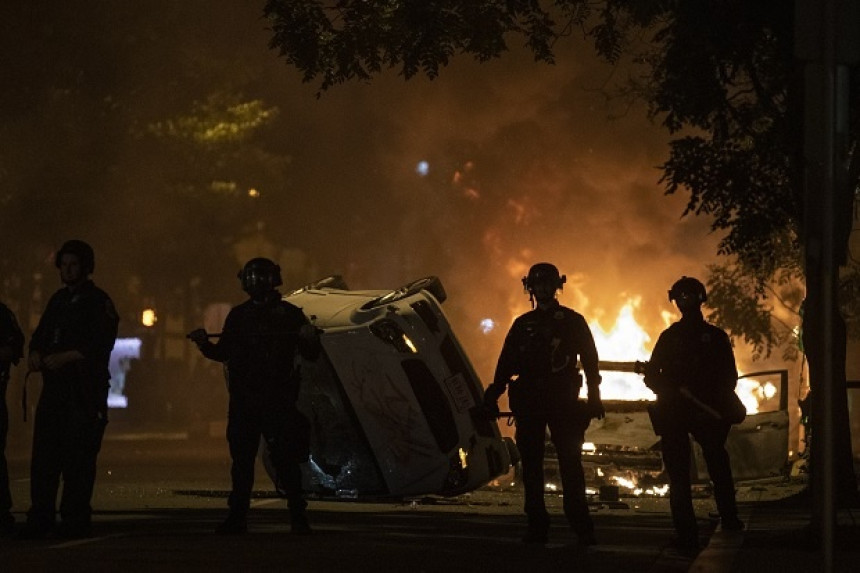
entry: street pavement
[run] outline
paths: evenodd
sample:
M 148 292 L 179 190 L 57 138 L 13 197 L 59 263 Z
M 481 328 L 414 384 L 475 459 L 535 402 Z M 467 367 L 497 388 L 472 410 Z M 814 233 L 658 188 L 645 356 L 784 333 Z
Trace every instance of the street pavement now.
M 742 534 L 722 532 L 709 517 L 714 505 L 705 495 L 695 499 L 705 549 L 695 558 L 680 555 L 671 548 L 673 532 L 666 498 L 622 498 L 616 502 L 594 500 L 591 506 L 599 544 L 586 550 L 579 548 L 562 515 L 560 494 L 547 494 L 547 503 L 554 522 L 546 547 L 521 544 L 524 523 L 521 491 L 501 484 L 455 498 L 434 497 L 367 502 L 311 500 L 309 508 L 313 536 L 290 535 L 286 510 L 259 464 L 248 535 L 220 537 L 212 532 L 224 516 L 229 485 L 229 461 L 224 440 L 167 432 L 153 434 L 109 432 L 102 451 L 94 500 L 94 536 L 89 539 L 25 541 L 0 538 L 0 572 L 73 571 L 366 571 L 381 572 L 608 571 L 655 572 L 703 571 L 822 571 L 820 551 L 810 543 L 808 510 L 792 496 L 803 488 L 802 480 L 742 484 L 738 490 L 741 512 L 748 527 Z M 28 451 L 24 444 L 12 445 L 9 455 L 15 515 L 22 522 L 28 501 Z M 858 571 L 857 527 L 844 511 L 839 518 L 844 522 L 834 571 Z
M 811 526 L 812 517 L 811 502 L 805 490 L 783 497 L 771 497 L 762 492 L 750 491 L 740 506 L 746 529 L 743 533 L 722 532 L 718 529 L 711 537 L 708 546 L 691 567 L 690 571 L 730 571 L 734 573 L 791 572 L 798 573 L 830 571 L 844 573 L 860 571 L 860 506 L 837 511 L 833 542 L 834 551 L 830 560 L 825 560 L 821 543 L 821 531 Z

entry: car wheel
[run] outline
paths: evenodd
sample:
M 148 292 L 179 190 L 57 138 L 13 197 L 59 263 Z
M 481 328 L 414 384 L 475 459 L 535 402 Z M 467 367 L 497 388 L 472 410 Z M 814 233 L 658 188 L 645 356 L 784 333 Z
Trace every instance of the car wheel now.
M 435 297 L 440 304 L 448 297 L 439 277 L 433 276 L 428 276 L 416 280 L 386 294 L 365 304 L 362 308 L 367 309 L 383 306 L 413 295 L 423 290 L 427 291 Z

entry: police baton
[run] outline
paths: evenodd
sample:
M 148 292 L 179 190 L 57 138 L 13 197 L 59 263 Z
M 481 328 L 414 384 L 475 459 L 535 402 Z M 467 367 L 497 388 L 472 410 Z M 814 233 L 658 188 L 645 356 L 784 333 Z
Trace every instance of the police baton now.
M 698 408 L 717 420 L 722 420 L 723 416 L 720 412 L 702 401 L 692 394 L 688 388 L 682 387 L 679 391 L 681 395 L 688 399 L 691 402 Z
M 219 338 L 224 334 L 222 333 L 208 333 L 208 332 L 204 335 L 208 338 Z M 186 334 L 186 339 L 191 339 L 191 333 Z

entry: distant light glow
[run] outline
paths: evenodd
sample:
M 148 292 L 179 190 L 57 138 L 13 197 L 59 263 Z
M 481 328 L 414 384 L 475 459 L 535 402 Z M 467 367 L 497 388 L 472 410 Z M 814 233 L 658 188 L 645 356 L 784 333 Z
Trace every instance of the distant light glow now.
M 260 193 L 257 189 L 253 188 L 252 188 L 248 190 L 248 196 L 252 198 L 258 198 L 260 197 Z
M 485 318 L 480 321 L 480 326 L 481 330 L 484 334 L 488 334 L 494 330 L 496 326 L 496 322 L 490 318 Z
M 231 193 L 235 192 L 237 188 L 237 184 L 232 181 L 224 181 L 216 180 L 211 182 L 210 187 L 213 191 L 221 193 Z
M 154 326 L 157 321 L 157 316 L 155 310 L 150 308 L 142 310 L 141 317 L 141 322 L 144 326 L 149 327 Z
M 424 160 L 418 162 L 416 166 L 415 170 L 418 175 L 423 177 L 429 175 L 429 163 Z

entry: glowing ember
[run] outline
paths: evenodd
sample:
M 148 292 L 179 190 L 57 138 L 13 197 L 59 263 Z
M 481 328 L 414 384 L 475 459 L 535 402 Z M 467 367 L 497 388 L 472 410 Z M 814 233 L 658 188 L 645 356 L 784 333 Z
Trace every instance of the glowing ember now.
M 738 381 L 736 388 L 736 393 L 739 397 L 746 408 L 748 414 L 754 414 L 759 412 L 760 404 L 775 397 L 778 391 L 777 387 L 772 382 L 761 382 L 755 379 L 743 378 Z

